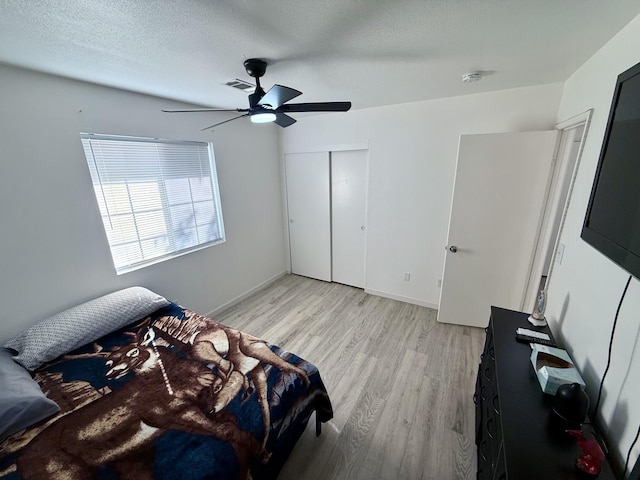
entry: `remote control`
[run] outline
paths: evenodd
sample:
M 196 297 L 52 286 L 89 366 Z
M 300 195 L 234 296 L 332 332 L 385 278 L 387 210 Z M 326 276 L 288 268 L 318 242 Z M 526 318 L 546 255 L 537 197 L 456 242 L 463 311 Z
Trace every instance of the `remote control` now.
M 545 345 L 548 347 L 555 347 L 559 346 L 547 336 L 547 338 L 534 337 L 530 335 L 526 335 L 523 333 L 516 333 L 516 341 L 524 343 L 538 343 L 541 345 Z
M 526 336 L 538 338 L 546 340 L 550 340 L 550 338 L 548 334 L 523 328 L 518 328 L 516 331 L 517 334 L 527 335 Z

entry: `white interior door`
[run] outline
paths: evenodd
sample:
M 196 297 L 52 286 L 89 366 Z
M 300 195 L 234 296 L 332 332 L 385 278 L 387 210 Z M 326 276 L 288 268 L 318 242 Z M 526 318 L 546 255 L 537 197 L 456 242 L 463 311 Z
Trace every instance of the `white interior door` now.
M 292 274 L 293 273 L 331 282 L 331 223 L 330 200 L 330 165 L 328 152 L 289 154 L 285 155 L 285 166 L 287 190 L 287 200 L 289 223 L 289 237 Z
M 487 326 L 491 305 L 518 310 L 522 305 L 545 202 L 557 136 L 557 131 L 544 131 L 485 135 L 461 135 L 460 140 L 450 219 L 447 247 L 438 316 L 440 322 L 482 327 Z
M 351 150 L 349 151 L 337 151 L 331 153 L 332 213 L 332 279 L 336 282 L 361 288 L 364 288 L 366 208 L 366 184 L 367 150 Z

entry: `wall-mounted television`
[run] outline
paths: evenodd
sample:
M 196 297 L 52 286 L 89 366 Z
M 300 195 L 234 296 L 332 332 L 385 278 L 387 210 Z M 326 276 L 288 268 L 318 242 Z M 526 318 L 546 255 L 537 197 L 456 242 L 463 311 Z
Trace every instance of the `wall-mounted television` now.
M 640 279 L 640 63 L 618 76 L 598 165 L 583 226 L 581 236 L 584 240 L 627 271 L 635 277 Z

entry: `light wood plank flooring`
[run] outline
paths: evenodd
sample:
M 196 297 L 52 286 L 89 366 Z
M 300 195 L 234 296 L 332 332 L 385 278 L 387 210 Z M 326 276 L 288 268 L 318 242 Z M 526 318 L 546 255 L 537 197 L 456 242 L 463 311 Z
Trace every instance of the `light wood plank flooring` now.
M 313 480 L 354 479 L 358 480 L 427 479 L 475 479 L 474 407 L 472 399 L 476 373 L 484 337 L 483 329 L 437 323 L 435 310 L 366 294 L 360 289 L 291 275 L 287 275 L 245 300 L 217 316 L 217 320 L 262 338 L 296 354 L 317 365 L 333 403 L 334 419 L 323 426 L 322 435 L 317 438 L 311 421 L 280 475 L 281 480 Z

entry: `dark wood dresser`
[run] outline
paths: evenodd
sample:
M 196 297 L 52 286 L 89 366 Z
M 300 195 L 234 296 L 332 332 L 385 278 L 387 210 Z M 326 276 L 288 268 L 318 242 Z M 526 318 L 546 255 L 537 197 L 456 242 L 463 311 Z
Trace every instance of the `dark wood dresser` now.
M 553 397 L 542 392 L 530 361 L 531 348 L 529 344 L 516 342 L 515 331 L 518 326 L 535 330 L 527 320 L 528 314 L 492 306 L 490 323 L 486 330 L 486 341 L 479 368 L 474 399 L 476 407 L 476 438 L 478 457 L 478 480 L 565 480 L 594 478 L 578 470 L 574 462 L 582 454 L 574 438 L 564 432 L 553 419 L 551 408 Z M 597 480 L 615 480 L 609 464 L 605 462 Z M 546 326 L 541 330 L 553 337 Z M 582 430 L 587 430 L 590 425 L 585 425 Z

